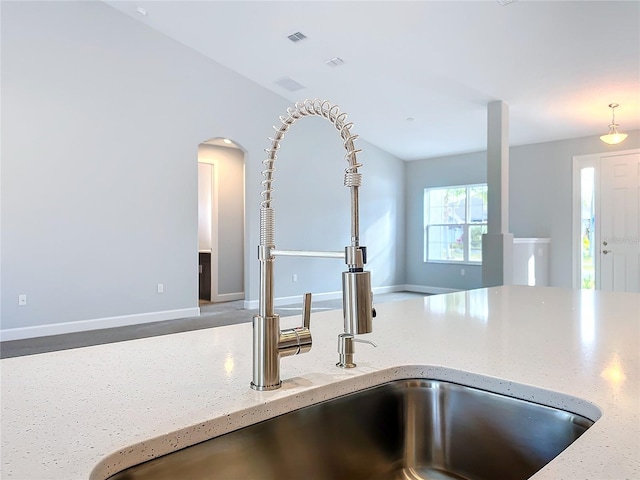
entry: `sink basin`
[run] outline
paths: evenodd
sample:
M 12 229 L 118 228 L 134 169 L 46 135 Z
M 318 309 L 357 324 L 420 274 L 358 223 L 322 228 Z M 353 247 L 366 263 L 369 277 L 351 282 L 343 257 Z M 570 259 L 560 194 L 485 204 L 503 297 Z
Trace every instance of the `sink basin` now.
M 594 423 L 582 416 L 542 405 L 451 383 L 420 379 L 395 381 L 304 408 L 221 436 L 130 468 L 112 476 L 111 480 L 230 479 L 298 479 L 313 480 L 402 479 L 406 480 L 481 479 L 527 479 L 565 449 Z

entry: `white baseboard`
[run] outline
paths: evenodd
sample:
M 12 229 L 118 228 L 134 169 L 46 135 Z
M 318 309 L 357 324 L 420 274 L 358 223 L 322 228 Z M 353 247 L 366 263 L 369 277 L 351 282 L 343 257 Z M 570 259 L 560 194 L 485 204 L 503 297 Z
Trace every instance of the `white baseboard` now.
M 201 310 L 197 307 L 113 317 L 101 318 L 36 326 L 6 329 L 0 329 L 0 341 L 8 341 L 72 333 L 163 321 L 199 316 Z M 393 286 L 373 287 L 373 294 L 379 294 L 405 291 L 435 294 L 449 293 L 459 291 L 456 289 L 417 285 L 391 285 Z M 313 297 L 317 301 L 341 299 L 342 291 L 334 292 L 315 293 Z M 275 306 L 279 306 L 301 302 L 302 295 L 282 297 L 274 299 Z M 241 300 L 245 297 L 243 292 L 219 295 L 217 301 L 226 301 Z M 259 300 L 244 300 L 244 309 L 256 309 L 259 305 Z
M 406 291 L 404 287 L 406 287 L 403 285 L 392 285 L 394 286 L 374 287 L 372 288 L 374 295 L 379 294 L 388 293 L 392 293 Z
M 7 341 L 64 334 L 141 324 L 191 317 L 196 317 L 200 315 L 200 311 L 199 307 L 189 308 L 113 317 L 109 317 L 87 320 L 26 327 L 6 329 L 0 330 L 0 341 Z
M 296 295 L 294 296 L 282 297 L 274 298 L 274 306 L 281 306 L 290 304 L 301 303 L 302 301 L 303 295 Z M 337 291 L 335 292 L 313 293 L 313 301 L 332 300 L 339 299 L 343 296 L 341 291 Z M 257 309 L 259 306 L 259 300 L 245 300 L 243 307 L 246 309 Z
M 236 292 L 238 293 L 234 293 L 222 294 L 212 295 L 212 302 L 217 302 L 215 303 L 222 302 L 242 300 L 245 298 L 244 292 Z
M 342 291 L 334 291 L 336 292 L 313 293 L 313 301 L 334 300 L 342 298 Z M 280 306 L 289 304 L 302 303 L 302 295 L 296 295 L 298 296 L 279 297 L 274 299 L 274 306 Z M 405 285 L 394 285 L 392 286 L 374 287 L 373 290 L 374 295 L 379 294 L 406 291 Z M 245 300 L 243 307 L 246 309 L 257 309 L 259 306 L 259 300 Z
M 439 287 L 418 285 L 402 285 L 403 289 L 400 291 L 415 292 L 419 293 L 440 294 L 452 293 L 455 292 L 460 291 L 460 289 L 456 289 Z

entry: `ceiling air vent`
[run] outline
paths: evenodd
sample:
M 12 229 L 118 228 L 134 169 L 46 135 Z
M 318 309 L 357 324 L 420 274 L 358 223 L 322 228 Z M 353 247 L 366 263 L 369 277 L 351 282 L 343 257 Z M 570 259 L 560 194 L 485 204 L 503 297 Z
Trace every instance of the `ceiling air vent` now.
M 304 34 L 300 32 L 296 32 L 288 36 L 287 38 L 291 41 L 295 43 L 305 39 L 307 38 Z
M 325 62 L 326 65 L 333 67 L 339 66 L 344 64 L 344 60 L 339 57 L 335 57 L 331 59 L 326 61 Z
M 275 83 L 288 91 L 293 92 L 305 88 L 303 85 L 289 77 L 283 77 L 276 81 Z

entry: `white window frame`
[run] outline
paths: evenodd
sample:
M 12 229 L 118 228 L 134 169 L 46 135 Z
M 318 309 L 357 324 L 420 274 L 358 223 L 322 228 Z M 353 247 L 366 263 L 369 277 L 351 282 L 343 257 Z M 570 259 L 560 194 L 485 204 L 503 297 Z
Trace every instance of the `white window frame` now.
M 474 226 L 483 226 L 487 227 L 487 222 L 470 222 L 470 210 L 471 206 L 468 200 L 470 197 L 470 189 L 474 187 L 487 187 L 486 183 L 430 187 L 424 189 L 423 204 L 423 217 L 424 221 L 423 230 L 424 243 L 423 248 L 423 259 L 424 263 L 454 264 L 457 265 L 465 264 L 474 265 L 482 265 L 482 261 L 474 261 L 469 259 L 470 244 L 469 227 Z M 454 189 L 461 189 L 466 188 L 465 203 L 465 222 L 456 224 L 452 223 L 446 224 L 434 223 L 430 223 L 428 218 L 429 214 L 429 192 L 433 190 Z M 428 250 L 429 242 L 429 227 L 453 227 L 463 228 L 463 260 L 448 259 L 444 260 L 436 259 L 429 259 L 429 254 Z

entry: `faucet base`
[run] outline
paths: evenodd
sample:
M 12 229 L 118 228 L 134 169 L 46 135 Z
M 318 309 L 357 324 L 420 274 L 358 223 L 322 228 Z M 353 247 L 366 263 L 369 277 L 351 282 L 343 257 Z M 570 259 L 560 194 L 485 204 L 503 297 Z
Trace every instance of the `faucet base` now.
M 340 362 L 336 363 L 336 366 L 342 368 L 354 368 L 358 365 L 352 362 L 350 362 L 341 360 Z
M 281 358 L 308 352 L 312 346 L 312 336 L 309 328 L 310 300 L 310 294 L 308 294 L 305 319 L 305 326 L 288 329 L 281 331 L 279 324 L 280 315 L 276 314 L 268 316 L 254 315 L 253 320 L 253 379 L 250 385 L 252 389 L 259 391 L 275 390 L 281 387 L 282 383 L 280 379 L 280 362 Z
M 273 390 L 279 388 L 281 384 L 278 345 L 280 332 L 279 321 L 279 316 L 275 313 L 274 315 L 265 317 L 258 315 L 253 316 L 253 376 L 251 384 L 251 388 L 255 390 Z
M 262 386 L 256 385 L 253 381 L 250 383 L 250 387 L 254 390 L 259 391 L 269 391 L 279 389 L 282 384 L 281 380 L 278 384 L 266 386 Z

